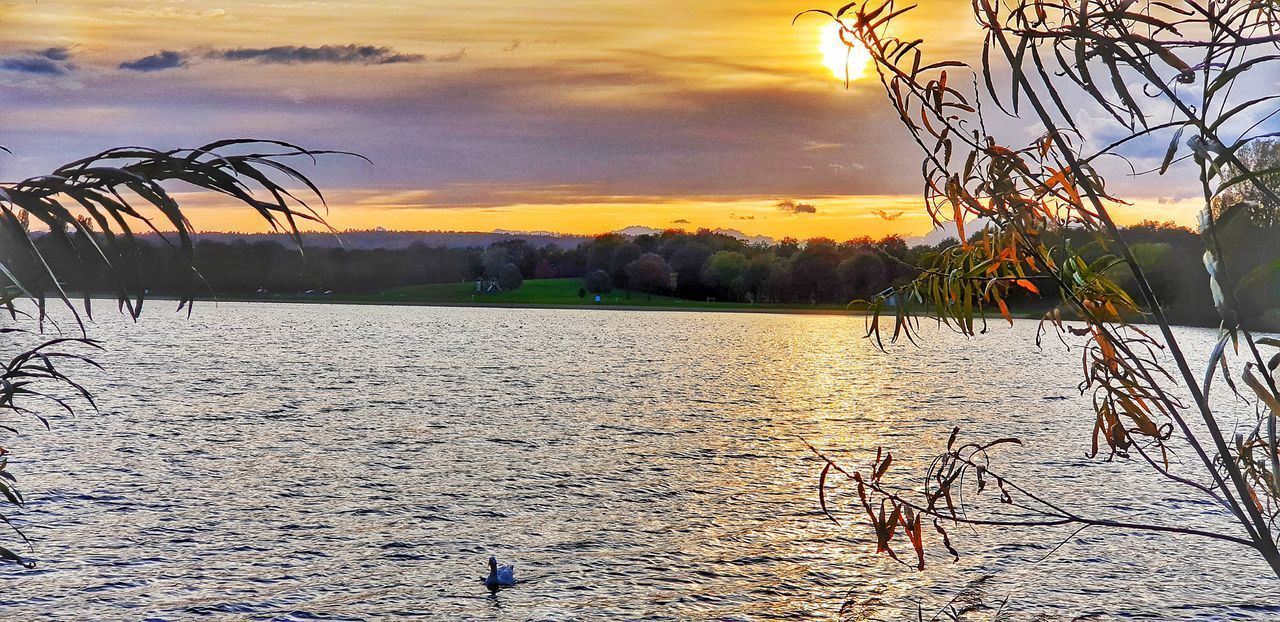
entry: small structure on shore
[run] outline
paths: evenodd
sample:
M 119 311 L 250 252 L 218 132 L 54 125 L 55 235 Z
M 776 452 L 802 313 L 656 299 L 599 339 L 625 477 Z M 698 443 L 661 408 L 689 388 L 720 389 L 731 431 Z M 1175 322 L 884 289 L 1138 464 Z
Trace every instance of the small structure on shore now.
M 475 293 L 499 293 L 505 291 L 500 285 L 497 278 L 485 278 L 477 277 L 475 280 Z

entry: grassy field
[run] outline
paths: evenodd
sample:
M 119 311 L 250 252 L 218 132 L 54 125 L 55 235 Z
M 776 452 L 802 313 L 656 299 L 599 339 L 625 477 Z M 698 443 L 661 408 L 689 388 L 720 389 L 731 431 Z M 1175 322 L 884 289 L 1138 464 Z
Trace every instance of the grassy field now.
M 489 293 L 476 293 L 474 282 L 467 282 L 413 286 L 390 289 L 375 294 L 328 296 L 316 301 L 394 304 L 523 306 L 614 307 L 705 310 L 819 312 L 845 312 L 844 305 L 810 305 L 754 304 L 727 302 L 696 301 L 656 295 L 618 290 L 602 295 L 598 303 L 594 301 L 595 294 L 589 294 L 584 298 L 578 295 L 583 283 L 578 279 L 527 279 L 521 288 L 511 292 Z

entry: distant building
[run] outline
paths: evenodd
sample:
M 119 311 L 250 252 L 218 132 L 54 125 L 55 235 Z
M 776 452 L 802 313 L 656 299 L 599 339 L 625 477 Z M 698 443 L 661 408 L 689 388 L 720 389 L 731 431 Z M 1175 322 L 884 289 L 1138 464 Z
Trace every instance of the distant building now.
M 497 278 L 483 278 L 477 277 L 475 280 L 475 293 L 499 293 L 505 291 L 499 284 Z

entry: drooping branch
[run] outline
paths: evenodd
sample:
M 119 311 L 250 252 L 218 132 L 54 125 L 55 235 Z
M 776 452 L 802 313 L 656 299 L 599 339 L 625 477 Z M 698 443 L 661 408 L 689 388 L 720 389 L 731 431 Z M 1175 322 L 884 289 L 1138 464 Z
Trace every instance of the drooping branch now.
M 285 142 L 236 139 L 215 142 L 199 148 L 163 151 L 134 147 L 111 149 L 57 168 L 52 174 L 0 185 L 0 305 L 12 318 L 34 317 L 44 329 L 50 299 L 64 304 L 78 323 L 82 337 L 52 339 L 25 350 L 0 367 L 0 413 L 33 418 L 50 427 L 42 405 L 74 414 L 77 400 L 97 409 L 89 392 L 62 369 L 64 363 L 98 364 L 73 350 L 77 347 L 101 348 L 85 336 L 80 308 L 71 301 L 68 283 L 81 289 L 84 313 L 90 314 L 89 298 L 94 287 L 106 282 L 123 310 L 136 319 L 142 312 L 146 289 L 141 270 L 141 248 L 136 238 L 139 231 L 153 231 L 168 245 L 191 283 L 200 281 L 194 266 L 194 230 L 181 205 L 165 184 L 180 183 L 223 196 L 256 212 L 273 230 L 288 233 L 301 249 L 300 224 L 308 222 L 327 227 L 321 212 L 285 185 L 294 184 L 307 188 L 322 209 L 325 201 L 318 187 L 288 161 L 301 157 L 316 161 L 317 156 L 342 152 L 308 150 Z M 0 502 L 22 509 L 26 503 L 7 467 L 8 450 L 0 446 Z M 31 567 L 34 563 L 7 547 L 0 546 L 0 560 Z M 4 512 L 0 517 L 30 549 L 31 543 Z M 32 220 L 47 227 L 39 244 L 28 228 Z M 190 308 L 194 292 L 189 288 L 180 296 L 179 309 Z M 4 419 L 0 429 L 16 435 L 19 421 Z M 36 308 L 30 315 L 17 305 L 24 298 Z M 0 328 L 0 334 L 20 335 L 18 328 Z M 60 263 L 48 255 L 61 254 Z
M 1272 361 L 1264 361 L 1256 340 L 1233 315 L 1223 315 L 1233 331 L 1240 331 L 1254 361 L 1245 367 L 1250 387 L 1269 413 L 1266 432 L 1230 446 L 1208 402 L 1208 388 L 1196 379 L 1146 274 L 1109 211 L 1120 202 L 1093 165 L 1098 158 L 1165 131 L 1174 134 L 1161 165 L 1149 172 L 1163 174 L 1175 163 L 1193 160 L 1201 167 L 1207 210 L 1217 196 L 1207 190 L 1208 179 L 1222 180 L 1218 192 L 1245 183 L 1276 203 L 1276 190 L 1265 185 L 1272 169 L 1250 170 L 1236 154 L 1241 146 L 1268 136 L 1255 134 L 1259 120 L 1232 142 L 1221 137 L 1228 121 L 1276 101 L 1276 95 L 1243 96 L 1238 103 L 1227 104 L 1238 77 L 1280 58 L 1259 48 L 1280 49 L 1274 3 L 1157 3 L 1138 10 L 1130 0 L 1095 0 L 1079 3 L 975 0 L 974 15 L 986 30 L 980 75 L 987 94 L 1009 115 L 1028 105 L 1044 134 L 1025 147 L 1007 147 L 988 132 L 981 108 L 982 94 L 965 95 L 954 86 L 967 65 L 954 61 L 923 63 L 920 40 L 903 41 L 890 34 L 890 24 L 907 10 L 887 1 L 820 12 L 841 23 L 843 39 L 867 47 L 885 93 L 921 152 L 926 206 L 935 223 L 955 222 L 961 243 L 927 258 L 916 279 L 873 300 L 867 331 L 883 349 L 881 315 L 893 311 L 893 341 L 903 334 L 914 343 L 920 313 L 930 314 L 967 336 L 976 336 L 975 323 L 992 306 L 1011 321 L 1005 298 L 1014 284 L 1035 295 L 1046 282 L 1055 284 L 1064 307 L 1053 309 L 1044 319 L 1064 341 L 1067 334 L 1084 337 L 1082 393 L 1093 388 L 1095 423 L 1093 455 L 1104 440 L 1112 457 L 1127 458 L 1130 448 L 1167 481 L 1192 488 L 1232 512 L 1249 538 L 1225 537 L 1257 549 L 1280 576 L 1280 556 L 1270 524 L 1280 515 L 1280 460 L 1276 416 L 1280 403 Z M 1076 125 L 1061 86 L 1073 86 L 1128 131 L 1128 135 L 1086 156 L 1087 134 Z M 1170 470 L 1165 443 L 1176 434 L 1193 449 L 1211 483 L 1201 484 Z M 1160 96 L 1172 105 L 1175 118 L 1153 126 L 1143 102 Z M 883 497 L 906 528 L 920 509 L 900 495 Z M 1107 254 L 1089 261 L 1069 240 L 1078 232 L 1087 232 Z M 1110 277 L 1118 265 L 1130 272 L 1139 295 L 1133 298 Z M 1188 105 L 1177 89 L 1201 78 L 1200 106 Z M 1212 442 L 1204 445 L 1182 411 L 1195 408 Z M 996 63 L 1009 67 L 1009 91 L 1002 94 L 994 81 Z M 972 217 L 987 220 L 980 236 L 965 236 L 965 222 Z M 1158 327 L 1158 339 L 1130 323 L 1133 317 L 1147 318 Z M 882 504 L 881 514 L 865 509 L 881 535 L 889 523 Z M 1185 404 L 1171 392 L 1178 382 L 1186 385 L 1193 404 Z M 1187 51 L 1205 53 L 1202 62 L 1184 61 Z M 1048 508 L 1053 521 L 1068 518 L 1069 512 Z M 1039 508 L 1031 492 L 1019 492 L 1030 503 L 1022 509 Z M 1084 324 L 1082 329 L 1067 324 L 1067 311 Z M 869 491 L 887 495 L 873 475 Z M 1161 526 L 1108 521 L 1159 531 Z M 1221 250 L 1209 227 L 1210 250 Z M 1161 366 L 1166 358 L 1175 361 L 1172 373 Z M 1209 362 L 1212 375 L 1220 358 Z
M 824 463 L 819 480 L 819 500 L 822 511 L 833 522 L 840 524 L 827 492 L 830 473 L 838 473 L 857 486 L 857 514 L 865 514 L 877 537 L 877 551 L 901 561 L 894 547 L 903 534 L 915 553 L 919 570 L 925 567 L 926 552 L 921 524 L 924 519 L 931 520 L 941 545 L 957 560 L 960 555 L 951 542 L 947 527 L 957 525 L 1036 528 L 1065 526 L 1077 529 L 1098 528 L 1197 536 L 1255 548 L 1254 540 L 1200 528 L 1090 516 L 1073 511 L 1032 492 L 1001 475 L 992 468 L 991 451 L 1001 445 L 1022 444 L 1018 439 L 1001 439 L 986 443 L 958 443 L 959 427 L 953 430 L 944 452 L 932 461 L 923 490 L 902 490 L 886 484 L 894 456 L 880 449 L 867 470 L 848 470 L 803 439 L 806 447 Z M 1023 511 L 1015 516 L 971 516 L 965 496 L 973 497 L 994 490 L 1001 505 Z

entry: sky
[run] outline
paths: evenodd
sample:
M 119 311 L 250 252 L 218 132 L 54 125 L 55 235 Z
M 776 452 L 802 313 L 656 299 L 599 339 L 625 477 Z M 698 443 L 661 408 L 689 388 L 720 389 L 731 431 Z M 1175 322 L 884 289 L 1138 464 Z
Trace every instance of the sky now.
M 855 79 L 847 85 L 823 63 L 821 19 L 790 20 L 804 8 L 833 8 L 807 0 L 609 0 L 346 2 L 272 0 L 156 1 L 15 0 L 1 3 L 0 80 L 6 105 L 0 120 L 0 142 L 14 153 L 0 158 L 0 178 L 14 180 L 46 172 L 59 164 L 116 145 L 187 147 L 230 136 L 281 139 L 313 148 L 358 151 L 374 163 L 335 157 L 306 170 L 327 193 L 333 227 L 472 231 L 509 230 L 594 234 L 627 227 L 730 228 L 752 235 L 837 238 L 923 234 L 933 228 L 920 202 L 919 158 L 876 81 Z M 926 0 L 900 27 L 926 39 L 932 55 L 963 55 L 980 48 L 980 32 L 969 16 L 969 0 Z M 1190 182 L 1136 183 L 1132 206 L 1117 213 L 1123 223 L 1149 218 L 1191 224 L 1196 207 Z M 263 230 L 253 215 L 201 196 L 181 195 L 198 230 Z

